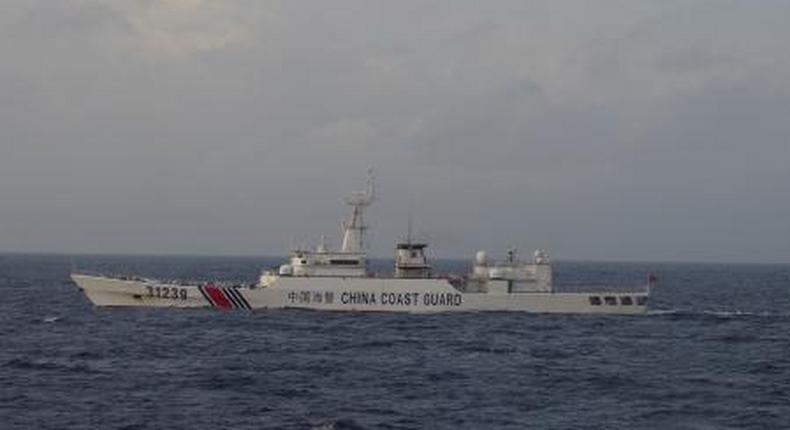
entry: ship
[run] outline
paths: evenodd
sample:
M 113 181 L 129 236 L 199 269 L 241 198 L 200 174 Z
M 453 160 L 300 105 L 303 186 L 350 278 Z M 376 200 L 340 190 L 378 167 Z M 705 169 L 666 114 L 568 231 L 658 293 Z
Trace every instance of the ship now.
M 352 192 L 345 200 L 351 211 L 342 224 L 343 235 L 341 249 L 330 249 L 323 236 L 317 246 L 292 248 L 285 263 L 276 268 L 264 269 L 256 283 L 246 284 L 172 281 L 136 276 L 124 276 L 76 272 L 71 274 L 72 280 L 94 305 L 114 307 L 146 307 L 213 308 L 225 310 L 305 309 L 318 311 L 389 312 L 425 313 L 502 311 L 543 313 L 594 314 L 642 314 L 647 311 L 650 292 L 656 277 L 649 273 L 646 284 L 629 287 L 593 287 L 580 291 L 561 291 L 554 288 L 552 265 L 548 253 L 539 249 L 530 254 L 528 261 L 520 258 L 514 249 L 508 250 L 504 259 L 494 260 L 483 250 L 476 252 L 472 260 L 470 274 L 442 276 L 434 274 L 426 253 L 428 242 L 411 240 L 411 227 L 406 239 L 395 244 L 393 271 L 385 274 L 372 273 L 369 269 L 365 238 L 366 232 L 365 212 L 376 199 L 374 175 L 370 171 L 365 190 Z

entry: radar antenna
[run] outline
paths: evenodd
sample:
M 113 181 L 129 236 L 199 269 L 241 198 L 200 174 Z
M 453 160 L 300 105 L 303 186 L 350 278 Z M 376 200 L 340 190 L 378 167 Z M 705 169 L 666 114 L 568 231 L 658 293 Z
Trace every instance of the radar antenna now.
M 408 214 L 407 225 L 407 235 L 406 242 L 407 244 L 411 244 L 412 240 L 412 232 L 413 218 L 413 214 L 410 207 L 410 209 Z

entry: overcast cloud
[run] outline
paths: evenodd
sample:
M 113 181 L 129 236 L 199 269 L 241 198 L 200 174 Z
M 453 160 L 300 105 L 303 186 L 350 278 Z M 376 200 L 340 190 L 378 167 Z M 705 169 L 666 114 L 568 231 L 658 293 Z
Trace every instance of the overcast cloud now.
M 346 212 L 340 199 L 348 190 L 362 187 L 368 166 L 378 170 L 380 199 L 370 211 L 372 253 L 386 257 L 405 228 L 410 207 L 418 234 L 431 240 L 435 256 L 468 257 L 479 247 L 500 255 L 506 247 L 547 248 L 558 259 L 664 260 L 790 262 L 790 1 L 339 1 L 335 2 L 170 0 L 166 1 L 11 1 L 0 2 L 0 250 L 27 252 L 106 252 L 283 255 L 290 243 L 314 243 L 322 233 L 339 242 L 339 221 Z

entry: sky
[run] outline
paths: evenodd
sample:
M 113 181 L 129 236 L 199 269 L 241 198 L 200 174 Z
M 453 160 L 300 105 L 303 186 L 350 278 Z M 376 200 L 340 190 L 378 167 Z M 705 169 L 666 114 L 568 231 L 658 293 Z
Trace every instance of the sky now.
M 433 257 L 470 259 L 478 248 L 500 257 L 512 245 L 526 252 L 542 247 L 558 260 L 790 262 L 790 1 L 669 0 L 643 1 L 388 1 L 10 0 L 0 2 L 0 252 L 284 255 L 291 245 L 316 244 L 323 233 L 338 247 L 344 194 L 363 187 L 367 168 L 375 168 L 379 198 L 367 213 L 371 255 L 389 256 L 412 216 L 416 236 L 430 242 Z

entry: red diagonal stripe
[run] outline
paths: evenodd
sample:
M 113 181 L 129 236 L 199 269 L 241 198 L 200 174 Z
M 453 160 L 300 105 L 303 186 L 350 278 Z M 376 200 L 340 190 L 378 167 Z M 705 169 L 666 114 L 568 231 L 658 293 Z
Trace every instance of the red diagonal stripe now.
M 203 288 L 210 297 L 214 303 L 215 307 L 222 309 L 231 309 L 234 307 L 229 300 L 225 296 L 221 290 L 215 286 L 211 285 L 208 285 Z

